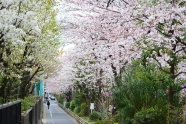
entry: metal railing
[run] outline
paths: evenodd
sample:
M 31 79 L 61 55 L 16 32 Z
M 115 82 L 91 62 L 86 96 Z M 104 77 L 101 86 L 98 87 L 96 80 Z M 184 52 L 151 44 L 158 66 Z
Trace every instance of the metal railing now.
M 22 120 L 22 124 L 32 124 L 32 108 L 31 108 L 24 113 L 22 113 L 21 120 Z
M 20 100 L 16 100 L 18 101 L 11 102 L 4 104 L 0 105 L 0 124 L 21 124 L 21 102 Z
M 23 113 L 21 113 L 21 101 L 19 100 L 0 105 L 0 124 L 41 124 L 42 118 L 42 107 L 43 109 L 42 105 L 43 101 L 42 97 L 37 97 L 37 101 L 36 103 L 32 105 L 30 109 Z
M 43 109 L 42 104 L 43 106 L 42 102 L 43 103 L 42 97 L 38 97 L 38 98 L 37 102 L 33 105 L 32 104 L 31 108 L 24 113 L 22 113 L 22 123 L 20 124 L 41 124 L 42 118 L 42 107 Z

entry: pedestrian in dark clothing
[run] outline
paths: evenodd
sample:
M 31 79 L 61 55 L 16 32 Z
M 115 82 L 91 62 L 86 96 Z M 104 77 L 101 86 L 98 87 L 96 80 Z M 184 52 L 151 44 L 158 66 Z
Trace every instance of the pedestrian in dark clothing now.
M 49 99 L 47 102 L 48 109 L 49 109 L 50 103 Z

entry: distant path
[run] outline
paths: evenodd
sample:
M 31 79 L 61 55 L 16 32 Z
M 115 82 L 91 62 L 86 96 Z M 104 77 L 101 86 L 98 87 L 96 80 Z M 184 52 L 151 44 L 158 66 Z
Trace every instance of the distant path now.
M 44 113 L 43 117 L 44 116 L 42 120 L 43 124 L 78 124 L 78 122 L 73 118 L 66 113 L 63 109 L 59 107 L 57 102 L 55 100 L 51 100 L 50 103 L 50 107 L 48 110 L 46 103 L 44 103 Z

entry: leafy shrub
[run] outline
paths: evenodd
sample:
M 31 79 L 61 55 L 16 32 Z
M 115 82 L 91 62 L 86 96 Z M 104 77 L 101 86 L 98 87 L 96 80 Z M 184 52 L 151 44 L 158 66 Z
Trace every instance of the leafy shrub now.
M 136 114 L 136 112 L 142 111 L 141 110 L 141 108 L 146 107 L 158 106 L 158 109 L 161 110 L 162 115 L 161 118 L 163 120 L 167 120 L 166 114 L 167 108 L 168 98 L 166 94 L 165 96 L 165 91 L 167 87 L 167 84 L 171 82 L 171 80 L 167 74 L 162 72 L 161 71 L 157 69 L 157 65 L 153 63 L 149 64 L 147 65 L 149 66 L 142 66 L 140 61 L 138 59 L 137 61 L 133 61 L 132 65 L 127 69 L 127 75 L 122 74 L 122 77 L 118 77 L 116 78 L 117 86 L 113 88 L 113 101 L 115 105 L 116 107 L 117 105 L 117 111 L 120 117 L 120 122 L 127 124 L 131 124 L 133 121 L 135 113 L 136 115 L 136 119 L 135 117 L 136 120 L 138 116 L 143 116 L 137 114 L 143 114 L 141 113 Z M 155 79 L 159 79 L 156 81 L 151 81 Z M 177 101 L 174 97 L 175 103 L 177 103 Z M 151 114 L 155 114 L 153 112 L 149 115 L 152 116 Z M 158 115 L 153 115 L 155 117 Z M 162 81 L 159 81 L 160 78 Z M 163 81 L 164 83 L 160 83 Z
M 108 114 L 107 109 L 103 109 L 100 111 L 100 115 L 101 119 L 103 119 L 107 118 L 109 113 Z
M 70 107 L 70 102 L 66 102 L 65 107 L 68 108 Z
M 98 120 L 93 124 L 113 124 L 113 122 L 109 119 L 106 119 L 102 120 Z
M 70 103 L 70 109 L 72 112 L 75 108 L 75 101 L 73 99 Z
M 148 124 L 146 123 L 150 124 L 148 123 L 155 124 L 159 123 L 162 124 L 167 122 L 163 122 L 163 117 L 161 120 L 162 115 L 161 111 L 158 111 L 152 107 L 150 108 L 142 108 L 141 111 L 137 112 L 135 115 L 133 121 L 134 119 L 133 124 Z
M 58 103 L 63 104 L 64 102 L 63 97 L 59 96 L 57 99 Z
M 57 95 L 59 94 L 53 94 L 53 96 L 57 99 L 58 103 L 63 104 L 64 102 L 64 101 L 63 98 L 64 100 L 64 95 L 63 94 Z
M 184 117 L 183 114 L 183 109 L 184 108 L 180 107 L 171 106 L 171 111 L 169 108 L 168 113 L 167 119 L 168 117 L 169 119 L 169 123 L 174 124 L 180 124 L 184 122 L 182 122 Z
M 82 97 L 80 93 L 78 92 L 76 92 L 72 95 L 74 96 L 73 99 L 75 106 L 80 106 L 82 99 L 81 101 L 82 98 L 80 97 Z
M 95 121 L 100 119 L 100 114 L 98 112 L 94 111 L 90 114 L 90 119 L 91 121 Z
M 25 97 L 25 98 L 21 100 L 21 111 L 24 112 L 22 111 L 27 111 L 36 101 L 36 97 L 29 95 L 31 96 Z
M 97 124 L 117 124 L 119 116 L 118 118 L 118 115 L 115 115 L 110 118 L 106 118 L 103 120 L 98 120 L 94 123 Z
M 88 115 L 88 111 L 87 113 L 88 109 L 88 107 L 86 103 L 82 103 L 81 106 L 79 114 L 79 116 L 83 116 Z
M 77 115 L 80 111 L 80 107 L 78 105 L 77 107 L 75 107 L 74 111 Z

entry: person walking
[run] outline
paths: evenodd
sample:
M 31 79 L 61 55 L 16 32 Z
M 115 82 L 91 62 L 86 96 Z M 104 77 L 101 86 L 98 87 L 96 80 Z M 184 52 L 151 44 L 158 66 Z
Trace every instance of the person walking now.
M 49 99 L 47 102 L 48 109 L 49 109 L 50 103 Z
M 44 103 L 48 102 L 47 101 L 47 93 L 45 91 L 44 96 Z

